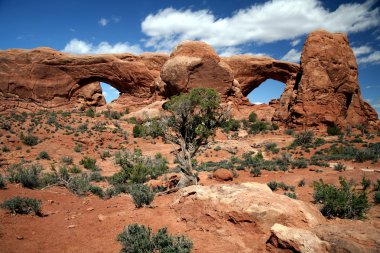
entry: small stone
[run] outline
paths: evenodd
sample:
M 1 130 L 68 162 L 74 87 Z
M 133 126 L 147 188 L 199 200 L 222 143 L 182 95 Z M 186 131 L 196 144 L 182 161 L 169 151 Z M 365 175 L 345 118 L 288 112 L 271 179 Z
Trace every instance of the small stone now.
M 53 204 L 54 202 L 54 200 L 48 200 L 49 205 L 50 204 Z
M 85 209 L 88 211 L 93 211 L 94 209 L 94 207 L 90 207 L 90 208 Z
M 24 238 L 23 236 L 19 235 L 18 236 L 17 234 L 16 239 L 21 240 L 25 239 Z
M 98 220 L 101 222 L 105 220 L 106 218 L 107 217 L 101 214 L 98 215 Z
M 68 227 L 69 229 L 77 227 L 77 225 L 69 225 Z

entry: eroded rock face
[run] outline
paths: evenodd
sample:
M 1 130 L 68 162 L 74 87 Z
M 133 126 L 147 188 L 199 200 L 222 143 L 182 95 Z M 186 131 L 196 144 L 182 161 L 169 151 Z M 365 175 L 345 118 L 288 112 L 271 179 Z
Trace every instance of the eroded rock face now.
M 101 94 L 101 89 L 99 85 L 99 81 L 107 82 L 122 93 L 127 93 L 131 96 L 143 100 L 151 98 L 159 88 L 159 71 L 162 65 L 167 59 L 167 55 L 157 54 L 144 54 L 137 56 L 131 54 L 87 55 L 76 56 L 59 52 L 49 48 L 37 48 L 32 50 L 13 49 L 0 52 L 0 90 L 3 98 L 11 96 L 15 99 L 27 100 L 35 103 L 43 107 L 54 107 L 75 104 L 79 102 L 94 106 L 104 105 L 105 101 Z
M 326 31 L 316 31 L 309 34 L 307 38 L 302 52 L 301 61 L 301 71 L 302 75 L 300 79 L 293 87 L 294 94 L 289 107 L 289 113 L 288 122 L 310 126 L 322 124 L 337 124 L 341 126 L 374 123 L 377 121 L 377 112 L 365 102 L 362 98 L 358 81 L 358 68 L 354 54 L 350 46 L 346 35 L 342 33 L 330 33 Z M 279 120 L 285 115 L 279 115 Z
M 221 94 L 223 98 L 226 98 L 232 87 L 233 81 L 233 76 L 232 71 L 229 66 L 222 61 L 211 46 L 203 42 L 195 41 L 185 41 L 176 46 L 169 59 L 163 66 L 161 70 L 161 78 L 166 84 L 166 90 L 165 95 L 168 97 L 178 94 L 182 92 L 187 92 L 193 88 L 206 87 L 213 88 Z
M 265 119 L 270 119 L 290 125 L 299 126 L 313 126 L 337 124 L 341 126 L 363 124 L 371 124 L 376 126 L 378 117 L 376 111 L 362 99 L 358 80 L 357 64 L 353 52 L 345 35 L 340 33 L 331 33 L 324 31 L 315 31 L 308 36 L 301 56 L 301 65 L 277 60 L 267 57 L 244 55 L 220 58 L 211 46 L 203 42 L 195 41 L 185 41 L 179 44 L 170 55 L 151 53 L 145 53 L 138 56 L 130 54 L 70 55 L 47 48 L 28 50 L 13 49 L 0 52 L 0 93 L 0 109 L 9 109 L 14 107 L 31 109 L 41 107 L 50 108 L 65 107 L 74 107 L 79 105 L 100 106 L 105 104 L 99 82 L 109 83 L 120 92 L 120 97 L 110 105 L 123 111 L 127 106 L 131 112 L 151 104 L 197 87 L 213 88 L 220 93 L 223 101 L 231 104 L 237 116 L 254 108 L 245 97 L 267 79 L 273 79 L 285 83 L 285 88 L 279 100 L 265 108 Z

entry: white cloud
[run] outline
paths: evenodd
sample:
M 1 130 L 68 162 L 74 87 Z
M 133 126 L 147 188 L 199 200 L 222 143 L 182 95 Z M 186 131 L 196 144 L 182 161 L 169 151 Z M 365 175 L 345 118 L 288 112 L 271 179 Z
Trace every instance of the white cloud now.
M 264 103 L 257 101 L 256 101 L 251 104 L 259 105 Z
M 380 64 L 380 51 L 376 51 L 372 53 L 365 57 L 362 57 L 357 60 L 357 61 L 359 64 L 362 63 L 376 64 Z
M 372 50 L 372 48 L 367 46 L 362 46 L 358 47 L 353 47 L 352 49 L 356 57 L 358 57 L 358 56 L 370 53 Z
M 364 99 L 367 103 L 371 103 L 373 100 L 374 99 L 366 98 L 368 99 Z
M 297 39 L 292 41 L 291 40 L 290 44 L 293 48 L 294 47 L 299 44 L 301 40 L 300 39 Z
M 239 48 L 235 47 L 224 47 L 226 48 L 221 48 L 217 50 L 217 52 L 220 56 L 225 57 L 231 56 L 234 55 L 241 54 L 241 52 Z
M 296 50 L 297 49 L 292 49 L 288 51 L 282 58 L 282 60 L 286 61 L 295 62 L 297 63 L 300 62 L 301 52 Z
M 76 54 L 91 54 L 114 53 L 131 53 L 138 54 L 142 52 L 142 51 L 139 45 L 131 45 L 127 42 L 123 43 L 119 42 L 113 45 L 112 45 L 107 42 L 102 42 L 97 45 L 80 40 L 76 39 L 72 39 L 69 43 L 67 43 L 65 47 L 62 51 L 64 52 Z
M 104 27 L 108 25 L 107 24 L 110 22 L 105 18 L 102 18 L 98 21 L 99 25 L 100 25 Z
M 373 87 L 370 85 L 368 85 L 364 88 L 369 89 Z
M 180 41 L 187 39 L 205 41 L 216 48 L 235 47 L 249 42 L 266 43 L 282 40 L 291 40 L 319 28 L 335 31 L 351 33 L 363 31 L 380 24 L 380 8 L 373 8 L 375 1 L 369 0 L 363 3 L 351 3 L 343 4 L 333 11 L 324 8 L 321 2 L 317 0 L 274 0 L 259 4 L 255 4 L 248 8 L 239 10 L 228 17 L 218 18 L 209 10 L 203 10 L 193 11 L 189 9 L 185 10 L 179 10 L 171 8 L 167 8 L 147 16 L 141 24 L 142 30 L 147 36 L 146 46 L 161 50 L 169 51 Z

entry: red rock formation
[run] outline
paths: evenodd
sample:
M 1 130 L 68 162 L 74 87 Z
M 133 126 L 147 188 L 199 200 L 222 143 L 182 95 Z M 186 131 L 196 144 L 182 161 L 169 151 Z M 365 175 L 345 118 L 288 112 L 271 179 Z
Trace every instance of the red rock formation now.
M 213 88 L 220 93 L 225 99 L 232 87 L 233 79 L 232 72 L 228 65 L 221 61 L 219 57 L 211 46 L 203 42 L 193 41 L 184 41 L 175 48 L 168 61 L 163 66 L 161 72 L 161 78 L 166 84 L 165 95 L 168 97 L 182 92 L 186 92 L 193 88 L 202 87 L 206 87 Z
M 163 63 L 167 60 L 167 56 L 162 54 L 144 54 L 137 56 L 130 54 L 96 55 L 83 55 L 77 56 L 61 53 L 49 48 L 39 48 L 31 50 L 12 49 L 0 52 L 0 90 L 2 97 L 12 97 L 15 101 L 22 102 L 26 100 L 32 101 L 40 106 L 49 107 L 65 106 L 74 104 L 103 105 L 104 101 L 99 84 L 100 81 L 107 82 L 122 93 L 127 93 L 131 98 L 136 98 L 140 101 L 148 100 L 154 96 L 159 87 L 159 72 Z
M 352 50 L 345 35 L 340 33 L 331 33 L 324 31 L 315 31 L 308 36 L 301 56 L 301 65 L 277 60 L 267 57 L 240 55 L 221 59 L 207 43 L 195 41 L 186 41 L 179 44 L 169 57 L 163 54 L 145 53 L 139 56 L 130 54 L 76 55 L 65 54 L 48 48 L 39 48 L 31 50 L 12 49 L 0 52 L 0 109 L 19 107 L 31 109 L 42 107 L 76 106 L 86 104 L 92 106 L 100 106 L 105 104 L 98 82 L 107 82 L 122 93 L 114 104 L 116 108 L 139 109 L 146 105 L 197 87 L 207 87 L 216 89 L 225 101 L 233 104 L 238 111 L 242 105 L 250 105 L 246 97 L 249 93 L 267 79 L 273 79 L 285 83 L 285 89 L 278 102 L 267 108 L 266 118 L 273 116 L 274 120 L 292 125 L 301 125 L 314 126 L 324 124 L 353 125 L 370 123 L 376 126 L 377 112 L 362 99 L 358 80 L 357 64 Z
M 337 124 L 341 126 L 372 123 L 373 125 L 377 120 L 377 114 L 375 110 L 365 102 L 362 98 L 358 81 L 358 69 L 355 57 L 349 43 L 346 35 L 342 33 L 330 33 L 326 31 L 314 31 L 307 38 L 302 52 L 301 61 L 301 71 L 302 75 L 299 81 L 294 86 L 289 88 L 293 90 L 293 95 L 290 100 L 289 111 L 288 118 L 283 115 L 279 115 L 278 120 L 285 120 L 290 123 L 312 126 L 322 124 Z

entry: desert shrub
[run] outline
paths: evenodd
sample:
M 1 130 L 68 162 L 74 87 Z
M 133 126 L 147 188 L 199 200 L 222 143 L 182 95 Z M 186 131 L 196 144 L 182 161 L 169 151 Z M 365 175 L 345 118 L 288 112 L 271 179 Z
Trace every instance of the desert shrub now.
M 6 181 L 2 174 L 0 174 L 0 189 L 5 189 L 6 187 Z
M 263 131 L 269 130 L 270 126 L 270 123 L 265 121 L 257 121 L 250 124 L 249 123 L 248 129 L 248 133 L 251 134 L 256 134 Z
M 107 149 L 103 150 L 102 150 L 100 154 L 101 159 L 103 160 L 108 157 L 111 157 L 110 151 Z
M 314 145 L 317 147 L 324 145 L 326 142 L 326 140 L 322 138 L 316 138 L 314 141 Z
M 275 154 L 279 152 L 279 149 L 277 148 L 277 144 L 273 142 L 265 144 L 265 150 L 269 152 L 271 152 Z
M 267 183 L 268 187 L 273 191 L 276 191 L 278 187 L 278 183 L 275 181 L 269 181 L 271 182 Z
M 91 108 L 89 108 L 86 112 L 86 116 L 93 118 L 95 117 L 95 113 L 93 109 Z
M 363 176 L 361 181 L 362 189 L 364 191 L 365 191 L 369 188 L 371 184 L 371 180 L 364 177 Z
M 24 143 L 26 145 L 30 146 L 34 146 L 38 144 L 39 140 L 39 138 L 38 137 L 31 134 L 24 135 L 22 132 L 20 138 L 23 144 Z
M 380 179 L 377 179 L 377 182 L 373 184 L 373 190 L 376 191 L 380 191 Z
M 298 186 L 298 187 L 302 187 L 305 186 L 305 179 L 303 179 L 299 181 Z
M 295 192 L 285 192 L 284 195 L 288 196 L 288 197 L 293 199 L 297 199 L 297 196 Z
M 380 204 L 380 191 L 376 191 L 374 194 L 374 200 L 375 204 Z
M 23 187 L 29 188 L 34 189 L 32 188 L 37 188 L 39 185 L 39 175 L 42 169 L 41 165 L 37 164 L 30 164 L 26 166 L 25 167 L 23 163 L 18 163 L 20 164 L 15 164 L 10 166 L 8 169 L 9 177 L 9 181 L 12 183 L 21 183 Z
M 221 149 L 221 147 L 220 146 L 217 146 L 213 149 L 216 151 L 220 151 Z
M 1 208 L 7 209 L 13 214 L 28 214 L 33 213 L 39 216 L 41 216 L 42 215 L 41 210 L 41 205 L 42 201 L 40 200 L 29 198 L 25 198 L 16 196 L 10 199 L 6 200 L 1 204 Z
M 9 131 L 11 130 L 11 124 L 7 122 L 1 122 L 0 124 L 0 128 L 4 130 Z
M 343 164 L 341 163 L 337 163 L 339 164 L 334 165 L 334 170 L 341 172 L 341 171 L 345 171 L 346 170 L 346 166 Z
M 82 150 L 82 145 L 80 144 L 76 144 L 74 148 L 74 151 L 78 153 L 80 153 Z
M 255 167 L 251 169 L 250 174 L 254 176 L 255 177 L 259 177 L 261 175 L 261 171 L 260 168 L 256 167 Z
M 305 146 L 312 143 L 314 139 L 314 135 L 312 131 L 306 131 L 296 134 L 294 141 L 294 144 L 297 146 Z
M 249 122 L 256 122 L 257 120 L 257 114 L 253 112 L 251 113 L 250 113 L 248 118 Z
M 292 129 L 287 129 L 283 132 L 287 135 L 293 135 L 294 134 L 294 130 Z
M 308 164 L 308 160 L 304 158 L 299 158 L 292 160 L 291 163 L 292 168 L 307 168 Z
M 87 169 L 91 171 L 99 171 L 100 169 L 100 168 L 96 166 L 96 159 L 86 156 L 85 157 L 81 159 L 79 163 L 81 164 L 79 165 L 83 165 L 85 169 Z
M 68 169 L 69 174 L 70 173 L 77 174 L 82 172 L 82 170 L 76 165 L 74 165 Z
M 89 190 L 91 193 L 101 198 L 105 197 L 104 196 L 104 193 L 102 188 L 98 186 L 90 185 Z
M 123 232 L 118 235 L 117 239 L 121 244 L 122 248 L 120 252 L 123 253 L 137 253 L 135 252 L 148 253 L 158 252 L 167 253 L 173 252 L 180 253 L 187 253 L 191 252 L 193 245 L 191 241 L 186 237 L 182 235 L 176 236 L 169 235 L 166 228 L 162 228 L 158 230 L 156 234 L 153 234 L 149 226 L 147 229 L 144 225 L 131 224 L 123 230 Z
M 45 151 L 41 151 L 38 156 L 39 160 L 40 159 L 50 160 L 50 158 L 49 154 Z
M 51 185 L 57 184 L 60 180 L 59 175 L 55 172 L 44 172 L 46 173 L 42 173 L 39 177 L 39 187 L 45 187 Z
M 135 126 L 134 124 L 133 131 L 133 137 L 136 138 L 144 137 L 145 135 L 145 129 L 143 125 L 137 124 Z
M 7 146 L 3 146 L 2 148 L 2 152 L 4 152 L 5 153 L 10 151 L 10 150 Z
M 78 126 L 77 131 L 81 133 L 83 133 L 87 131 L 88 129 L 88 124 L 86 123 L 84 124 L 82 124 Z
M 131 187 L 129 193 L 132 197 L 134 203 L 137 208 L 143 207 L 145 205 L 150 205 L 154 198 L 154 194 L 150 189 L 148 186 L 141 184 L 136 184 Z
M 61 162 L 67 165 L 69 165 L 73 164 L 73 157 L 69 156 L 62 156 L 61 158 Z
M 99 181 L 104 181 L 105 179 L 104 175 L 103 177 L 99 172 L 92 172 L 91 174 L 90 172 L 89 179 L 90 181 L 101 182 Z
M 369 207 L 367 196 L 365 191 L 355 192 L 355 189 L 352 189 L 352 184 L 347 183 L 345 179 L 340 178 L 340 188 L 333 185 L 326 184 L 321 180 L 318 182 L 314 182 L 314 201 L 322 203 L 321 213 L 327 217 L 335 217 L 352 219 L 357 218 L 363 218 L 365 214 Z
M 342 134 L 341 129 L 337 126 L 334 124 L 329 126 L 328 125 L 327 131 L 328 135 L 332 135 L 333 136 Z
M 89 179 L 87 175 L 85 174 L 80 174 L 82 175 L 70 177 L 68 181 L 68 183 L 66 187 L 72 192 L 77 195 L 82 196 L 86 194 L 90 189 L 91 188 Z
M 361 163 L 370 160 L 376 161 L 378 157 L 372 149 L 368 148 L 365 148 L 358 150 L 355 156 L 355 161 Z
M 228 133 L 231 131 L 238 131 L 240 127 L 240 123 L 239 121 L 234 119 L 229 119 L 231 120 L 228 120 L 224 122 L 223 123 L 221 127 L 222 127 L 223 131 L 223 132 Z
M 163 174 L 167 172 L 168 168 L 166 159 L 161 156 L 156 156 L 155 158 L 147 157 L 142 156 L 138 149 L 133 152 L 117 152 L 115 155 L 115 163 L 120 166 L 121 166 L 122 170 L 109 178 L 110 183 L 116 185 L 116 184 L 131 183 L 143 183 L 152 178 L 154 179 Z

